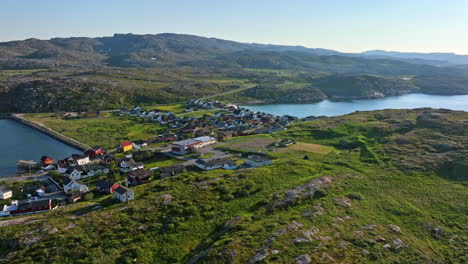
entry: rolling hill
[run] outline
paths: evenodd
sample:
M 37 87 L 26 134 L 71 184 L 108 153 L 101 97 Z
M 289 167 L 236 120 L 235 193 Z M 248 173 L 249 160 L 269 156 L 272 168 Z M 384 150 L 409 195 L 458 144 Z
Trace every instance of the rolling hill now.
M 299 46 L 287 46 L 246 43 L 189 35 L 165 33 L 153 35 L 116 34 L 109 37 L 87 38 L 56 38 L 48 40 L 31 39 L 0 43 L 0 112 L 81 111 L 92 111 L 141 104 L 167 103 L 216 94 L 249 86 L 256 88 L 234 96 L 239 100 L 262 101 L 260 89 L 267 88 L 277 95 L 275 102 L 295 102 L 294 98 L 305 97 L 300 102 L 314 101 L 326 98 L 370 98 L 416 92 L 435 94 L 467 94 L 468 69 L 460 66 L 437 66 L 430 63 L 399 60 L 393 58 L 341 53 L 324 49 L 312 49 Z

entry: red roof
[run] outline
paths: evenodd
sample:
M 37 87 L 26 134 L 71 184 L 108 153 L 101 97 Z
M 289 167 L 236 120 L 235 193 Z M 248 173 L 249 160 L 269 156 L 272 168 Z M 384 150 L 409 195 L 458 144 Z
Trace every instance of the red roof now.
M 129 141 L 121 143 L 121 146 L 127 146 L 132 145 L 132 142 Z

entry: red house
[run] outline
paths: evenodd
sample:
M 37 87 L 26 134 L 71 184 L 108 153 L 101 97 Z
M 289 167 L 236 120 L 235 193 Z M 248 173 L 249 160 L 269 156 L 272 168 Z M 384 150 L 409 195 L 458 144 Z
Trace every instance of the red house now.
M 47 164 L 51 164 L 53 163 L 53 159 L 50 157 L 46 156 L 42 156 L 41 159 L 41 163 L 45 165 Z
M 85 155 L 91 158 L 93 158 L 97 156 L 101 156 L 105 154 L 107 152 L 102 147 L 98 146 L 93 146 L 85 151 L 84 154 Z
M 100 192 L 108 193 L 109 194 L 114 192 L 119 186 L 118 184 L 109 181 L 103 180 L 101 180 L 97 182 L 96 186 L 96 190 Z
M 52 202 L 49 198 L 49 200 L 40 200 L 32 201 L 21 204 L 19 204 L 16 210 L 9 211 L 11 215 L 21 214 L 32 213 L 43 211 L 47 211 L 52 210 Z

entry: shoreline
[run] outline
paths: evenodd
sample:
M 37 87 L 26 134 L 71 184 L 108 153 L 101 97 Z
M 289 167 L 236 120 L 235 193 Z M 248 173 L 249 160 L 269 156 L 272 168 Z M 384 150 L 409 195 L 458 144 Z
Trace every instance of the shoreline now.
M 380 97 L 362 97 L 358 96 L 354 97 L 338 98 L 328 98 L 320 100 L 309 101 L 305 102 L 276 102 L 278 101 L 266 102 L 261 100 L 255 101 L 248 101 L 243 103 L 236 102 L 232 104 L 239 105 L 242 107 L 251 106 L 274 105 L 301 105 L 321 103 L 326 101 L 331 102 L 352 102 L 356 100 L 375 100 L 389 98 L 404 96 L 409 95 L 416 95 L 439 96 L 445 96 L 449 97 L 454 96 L 464 96 L 468 95 L 468 94 L 442 94 L 420 93 L 407 93 L 399 95 L 391 95 Z

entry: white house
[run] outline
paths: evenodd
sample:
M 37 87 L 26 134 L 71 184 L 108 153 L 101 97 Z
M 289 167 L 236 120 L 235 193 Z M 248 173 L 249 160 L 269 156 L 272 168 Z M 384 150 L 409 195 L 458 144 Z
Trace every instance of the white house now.
M 19 208 L 18 207 L 19 204 L 17 200 L 13 200 L 9 206 L 7 205 L 3 205 L 5 206 L 1 207 L 2 211 L 0 211 L 0 216 L 10 216 L 10 211 L 15 211 Z
M 76 192 L 81 192 L 81 193 L 90 191 L 89 190 L 88 187 L 83 183 L 70 178 L 65 178 L 64 183 L 64 191 L 65 193 Z
M 245 163 L 246 164 L 252 167 L 259 167 L 267 165 L 272 164 L 272 160 L 262 156 L 256 155 L 249 155 L 248 158 Z
M 134 191 L 124 186 L 121 186 L 120 184 L 120 186 L 116 188 L 114 192 L 115 198 L 121 202 L 126 202 L 134 199 Z
M 76 154 L 72 154 L 69 160 L 75 163 L 75 164 L 79 166 L 84 165 L 89 163 L 90 161 L 88 156 Z
M 84 177 L 82 176 L 86 174 L 83 167 L 81 166 L 70 166 L 65 172 L 64 174 L 68 175 L 71 178 L 75 180 L 78 180 Z
M 176 154 L 184 155 L 192 151 L 193 150 L 199 149 L 207 146 L 216 143 L 216 139 L 212 137 L 208 136 L 201 136 L 203 137 L 199 137 L 191 139 L 184 140 L 172 143 L 171 148 L 171 152 L 175 153 Z
M 108 167 L 98 164 L 89 164 L 83 166 L 84 168 L 84 172 L 86 173 L 85 177 L 84 175 L 81 177 L 85 178 L 95 176 L 100 174 L 101 173 L 107 174 L 109 171 Z
M 0 199 L 4 200 L 12 197 L 13 191 L 3 186 L 0 186 Z
M 123 172 L 133 171 L 144 168 L 144 163 L 140 162 L 136 162 L 132 159 L 125 159 L 120 162 L 120 170 Z

